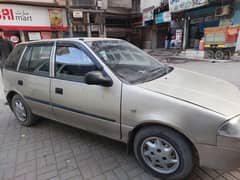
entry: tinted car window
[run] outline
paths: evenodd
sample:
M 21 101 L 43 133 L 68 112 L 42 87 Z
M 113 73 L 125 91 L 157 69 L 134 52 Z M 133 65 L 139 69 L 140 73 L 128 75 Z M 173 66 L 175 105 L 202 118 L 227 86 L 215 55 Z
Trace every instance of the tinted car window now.
M 49 66 L 52 48 L 52 46 L 50 45 L 43 45 L 41 46 L 37 46 L 29 47 L 26 51 L 23 57 L 22 62 L 20 67 L 20 71 L 43 76 L 48 76 L 49 74 Z
M 56 53 L 55 74 L 57 78 L 66 79 L 77 81 L 83 81 L 85 76 L 88 72 L 97 70 L 97 69 L 95 65 L 85 52 L 75 47 L 65 46 L 57 46 L 56 51 Z
M 27 72 L 28 70 L 28 66 L 30 62 L 31 52 L 32 48 L 27 48 L 27 49 L 24 54 L 22 60 L 20 67 L 20 69 L 19 70 L 23 72 Z
M 6 62 L 5 67 L 6 69 L 11 70 L 16 70 L 20 59 L 25 47 L 24 45 L 20 45 L 16 47 L 15 47 L 11 54 L 9 56 Z

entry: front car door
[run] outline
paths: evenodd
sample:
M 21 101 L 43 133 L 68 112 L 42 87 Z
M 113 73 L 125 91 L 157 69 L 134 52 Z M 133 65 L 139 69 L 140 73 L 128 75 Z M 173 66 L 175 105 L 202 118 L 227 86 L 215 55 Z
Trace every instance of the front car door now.
M 19 72 L 16 79 L 16 83 L 18 88 L 18 90 L 30 106 L 33 113 L 44 117 L 53 118 L 52 109 L 50 103 L 50 60 L 52 56 L 53 50 L 53 41 L 48 43 L 36 44 L 29 44 L 26 49 L 19 67 Z
M 54 77 L 51 81 L 51 94 L 53 109 L 56 116 L 56 119 L 64 123 L 84 129 L 98 134 L 116 139 L 120 139 L 120 120 L 121 86 L 121 81 L 114 82 L 112 87 L 105 87 L 98 85 L 90 85 L 86 84 L 84 79 L 86 74 L 91 71 L 96 71 L 103 69 L 96 59 L 83 44 L 67 42 L 58 42 L 56 46 L 54 70 L 55 72 Z

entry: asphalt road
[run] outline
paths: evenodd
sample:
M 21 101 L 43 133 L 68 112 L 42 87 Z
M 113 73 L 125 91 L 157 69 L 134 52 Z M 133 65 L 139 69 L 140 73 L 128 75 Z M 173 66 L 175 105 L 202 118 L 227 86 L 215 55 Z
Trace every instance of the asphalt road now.
M 192 62 L 182 63 L 182 61 L 176 61 L 173 63 L 169 63 L 172 65 L 176 67 L 178 67 L 202 73 L 219 78 L 223 79 L 230 82 L 239 87 L 240 87 L 240 62 L 233 62 L 221 63 L 203 62 L 195 61 L 197 62 Z

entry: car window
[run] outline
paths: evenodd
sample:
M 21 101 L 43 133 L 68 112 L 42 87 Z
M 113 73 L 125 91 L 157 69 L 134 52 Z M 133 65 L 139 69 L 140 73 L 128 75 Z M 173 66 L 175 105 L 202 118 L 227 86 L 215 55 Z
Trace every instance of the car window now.
M 20 71 L 37 75 L 45 76 L 49 76 L 49 69 L 50 59 L 51 55 L 52 47 L 51 45 L 43 45 L 39 46 L 33 46 L 28 48 L 25 53 L 23 57 L 22 62 L 20 67 Z
M 161 77 L 167 74 L 173 70 L 173 68 L 161 63 L 156 59 L 152 57 L 145 52 L 141 50 L 133 45 L 125 41 L 121 40 L 100 40 L 96 41 L 84 41 L 104 63 L 111 69 L 113 73 L 117 76 L 123 81 L 130 84 L 135 84 L 147 82 Z
M 11 54 L 9 56 L 6 62 L 5 67 L 6 69 L 10 70 L 14 70 L 14 71 L 16 70 L 20 59 L 25 47 L 24 45 L 20 45 L 16 47 L 15 47 Z
M 55 75 L 57 78 L 70 80 L 77 81 L 84 81 L 84 77 L 88 72 L 97 70 L 97 68 L 93 62 L 86 53 L 78 48 L 71 46 L 57 46 L 56 50 L 55 65 Z

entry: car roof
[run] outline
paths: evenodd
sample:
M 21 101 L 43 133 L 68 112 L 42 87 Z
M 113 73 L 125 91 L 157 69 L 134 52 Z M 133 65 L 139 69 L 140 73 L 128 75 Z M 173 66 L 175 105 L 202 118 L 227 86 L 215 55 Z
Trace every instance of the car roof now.
M 113 40 L 119 40 L 121 39 L 111 38 L 107 38 L 95 37 L 97 38 L 93 37 L 95 38 L 83 37 L 77 37 L 73 38 L 66 38 L 50 39 L 43 40 L 33 41 L 23 42 L 19 44 L 32 44 L 44 42 L 49 42 L 64 41 L 75 41 L 79 42 L 80 41 L 85 42 L 94 41 Z

